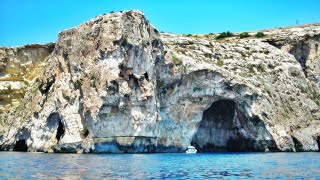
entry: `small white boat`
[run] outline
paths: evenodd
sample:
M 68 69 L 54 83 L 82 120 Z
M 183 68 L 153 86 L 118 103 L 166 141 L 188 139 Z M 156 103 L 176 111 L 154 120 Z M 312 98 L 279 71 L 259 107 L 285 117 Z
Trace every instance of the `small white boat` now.
M 197 153 L 197 151 L 195 147 L 193 146 L 188 146 L 187 150 L 186 151 L 187 154 L 196 153 Z

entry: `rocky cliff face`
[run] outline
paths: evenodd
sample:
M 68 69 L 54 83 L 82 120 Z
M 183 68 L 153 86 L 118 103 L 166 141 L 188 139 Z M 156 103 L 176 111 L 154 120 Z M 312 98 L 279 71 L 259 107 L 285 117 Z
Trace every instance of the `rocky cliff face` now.
M 54 44 L 41 45 L 35 44 L 33 45 L 28 45 L 21 47 L 14 48 L 0 47 L 0 107 L 0 111 L 7 110 L 17 107 L 20 103 L 23 97 L 25 92 L 25 88 L 31 84 L 35 78 L 39 76 L 38 72 L 44 67 L 45 61 L 52 52 L 54 48 Z
M 55 45 L 48 45 L 17 48 L 0 48 L 1 69 L 5 83 L 1 84 L 1 97 L 8 96 L 17 98 L 6 99 L 2 98 L 0 142 L 2 150 L 57 152 L 92 152 L 99 153 L 114 152 L 118 153 L 129 152 L 183 152 L 191 143 L 200 151 L 319 151 L 320 138 L 320 112 L 319 53 L 318 47 L 320 31 L 318 24 L 284 29 L 265 30 L 265 38 L 250 38 L 241 39 L 237 37 L 215 40 L 215 35 L 179 35 L 160 33 L 147 21 L 140 11 L 126 11 L 99 16 L 77 27 L 61 32 Z M 6 84 L 15 84 L 16 79 L 4 77 L 15 77 L 19 73 L 19 84 L 23 78 L 24 85 L 9 91 Z M 16 106 L 8 106 L 13 100 L 20 99 Z M 14 95 L 21 91 L 15 89 L 23 89 L 23 93 L 18 97 Z M 24 64 L 33 64 L 24 71 Z M 23 49 L 22 53 L 16 49 Z

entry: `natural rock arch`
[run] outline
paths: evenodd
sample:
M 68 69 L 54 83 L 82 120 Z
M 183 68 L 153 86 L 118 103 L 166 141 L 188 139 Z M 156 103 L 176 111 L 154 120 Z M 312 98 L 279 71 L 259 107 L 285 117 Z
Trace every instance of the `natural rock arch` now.
M 266 129 L 264 123 L 258 117 L 252 118 L 248 117 L 244 111 L 241 105 L 232 100 L 223 99 L 213 102 L 211 106 L 206 110 L 203 113 L 202 121 L 200 123 L 197 131 L 192 139 L 191 144 L 197 148 L 199 152 L 228 151 L 265 151 L 268 147 L 270 151 L 271 150 L 275 150 L 276 146 L 270 134 Z

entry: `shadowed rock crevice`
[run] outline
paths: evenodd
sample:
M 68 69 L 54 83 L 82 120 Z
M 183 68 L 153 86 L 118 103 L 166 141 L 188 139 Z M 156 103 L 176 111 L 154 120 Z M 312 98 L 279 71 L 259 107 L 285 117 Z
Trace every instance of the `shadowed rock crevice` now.
M 28 148 L 25 140 L 23 139 L 19 139 L 21 140 L 16 141 L 16 143 L 13 149 L 13 151 L 27 152 Z
M 65 129 L 63 124 L 61 120 L 60 120 L 58 124 L 58 127 L 56 137 L 57 141 L 61 141 L 60 140 L 63 136 L 65 132 Z
M 302 68 L 305 75 L 307 76 L 307 68 L 306 64 L 309 57 L 310 51 L 311 49 L 309 45 L 303 42 L 300 43 L 296 45 L 292 48 L 290 49 L 289 53 L 293 55 L 295 58 L 300 64 Z
M 241 108 L 235 101 L 231 100 L 220 100 L 213 103 L 211 107 L 204 111 L 202 121 L 200 122 L 198 130 L 195 134 L 192 140 L 191 144 L 197 148 L 199 152 L 227 151 L 265 151 L 269 147 L 275 146 L 274 142 L 271 136 L 260 119 L 256 118 L 250 118 L 245 114 Z
M 292 136 L 292 139 L 294 143 L 295 151 L 298 152 L 303 152 L 303 146 L 301 142 L 296 138 Z
M 83 131 L 82 129 L 81 136 L 83 139 L 87 138 L 89 134 L 89 130 L 85 128 Z
M 47 82 L 43 82 L 39 87 L 39 90 L 42 94 L 47 95 L 50 89 L 55 82 L 55 78 L 54 76 L 50 78 Z

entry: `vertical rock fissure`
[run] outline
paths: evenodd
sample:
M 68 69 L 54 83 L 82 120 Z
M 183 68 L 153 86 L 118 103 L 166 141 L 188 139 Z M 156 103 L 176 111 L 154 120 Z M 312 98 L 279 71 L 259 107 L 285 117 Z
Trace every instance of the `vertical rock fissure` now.
M 296 138 L 292 136 L 292 139 L 294 143 L 295 151 L 298 152 L 302 152 L 303 150 L 303 146 L 300 141 Z
M 319 153 L 320 151 L 320 136 L 318 136 L 317 140 L 318 148 Z
M 63 136 L 65 132 L 65 129 L 63 124 L 61 120 L 59 120 L 57 132 L 56 137 L 57 141 L 61 141 L 60 140 Z

